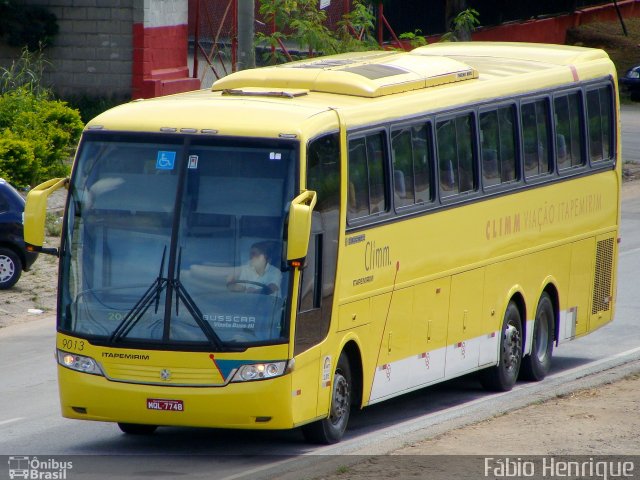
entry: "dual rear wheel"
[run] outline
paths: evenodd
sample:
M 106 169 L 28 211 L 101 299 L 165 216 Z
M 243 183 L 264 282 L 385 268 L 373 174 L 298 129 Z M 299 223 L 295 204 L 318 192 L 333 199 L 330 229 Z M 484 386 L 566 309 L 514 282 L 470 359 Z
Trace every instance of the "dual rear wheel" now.
M 555 319 L 553 304 L 549 295 L 545 292 L 541 297 L 536 310 L 533 333 L 531 354 L 523 358 L 523 325 L 519 308 L 513 300 L 508 304 L 502 326 L 500 344 L 499 361 L 496 366 L 483 370 L 480 374 L 481 383 L 486 389 L 494 391 L 508 391 L 514 386 L 519 377 L 527 380 L 540 381 L 547 375 L 550 369 L 553 350 Z

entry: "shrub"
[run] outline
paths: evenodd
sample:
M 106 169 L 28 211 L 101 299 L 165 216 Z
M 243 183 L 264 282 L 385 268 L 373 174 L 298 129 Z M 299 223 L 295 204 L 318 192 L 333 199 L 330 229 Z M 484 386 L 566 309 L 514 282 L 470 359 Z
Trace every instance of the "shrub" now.
M 10 134 L 4 134 L 0 140 L 0 177 L 17 186 L 25 186 L 32 183 L 33 170 L 32 166 L 35 160 L 34 153 L 29 142 L 17 139 Z
M 28 144 L 33 156 L 33 161 L 27 164 L 31 174 L 12 175 L 11 168 L 5 167 L 5 163 L 13 161 L 14 156 L 6 157 L 0 150 L 0 170 L 9 172 L 6 179 L 19 186 L 33 185 L 51 177 L 68 175 L 69 169 L 68 160 L 83 128 L 83 124 L 77 111 L 68 107 L 65 102 L 37 96 L 26 88 L 20 88 L 0 96 L 0 130 L 5 132 L 4 137 L 14 142 L 18 139 Z

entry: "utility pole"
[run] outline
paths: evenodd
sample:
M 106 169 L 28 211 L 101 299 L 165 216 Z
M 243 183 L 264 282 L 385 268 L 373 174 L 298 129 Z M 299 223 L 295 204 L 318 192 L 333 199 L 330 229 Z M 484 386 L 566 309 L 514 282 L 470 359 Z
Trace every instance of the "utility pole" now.
M 255 67 L 254 24 L 255 0 L 237 0 L 238 4 L 238 70 L 250 69 Z

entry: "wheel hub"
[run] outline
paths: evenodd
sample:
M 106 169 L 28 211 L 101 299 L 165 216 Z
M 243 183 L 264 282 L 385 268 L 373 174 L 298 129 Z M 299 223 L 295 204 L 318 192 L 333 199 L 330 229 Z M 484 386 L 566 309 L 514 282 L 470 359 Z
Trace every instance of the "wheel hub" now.
M 519 330 L 514 325 L 508 325 L 505 331 L 504 355 L 503 355 L 505 367 L 510 371 L 518 367 L 521 356 L 521 338 Z
M 349 407 L 349 390 L 347 381 L 345 377 L 337 373 L 335 374 L 334 382 L 333 397 L 331 407 L 330 419 L 333 424 L 338 423 L 345 415 Z
M 5 282 L 9 280 L 14 275 L 15 271 L 15 266 L 13 262 L 9 257 L 5 256 L 0 256 L 0 282 Z

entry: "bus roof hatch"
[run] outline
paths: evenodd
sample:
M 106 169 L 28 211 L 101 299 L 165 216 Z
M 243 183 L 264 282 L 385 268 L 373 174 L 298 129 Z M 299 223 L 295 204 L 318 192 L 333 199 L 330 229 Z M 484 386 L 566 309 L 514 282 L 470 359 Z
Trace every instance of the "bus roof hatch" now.
M 477 78 L 479 73 L 473 67 L 461 62 L 447 57 L 425 56 L 409 53 L 387 52 L 364 52 L 352 54 L 339 55 L 308 60 L 281 65 L 237 72 L 215 82 L 212 91 L 224 91 L 251 88 L 278 89 L 302 89 L 311 91 L 365 97 L 377 97 Z

